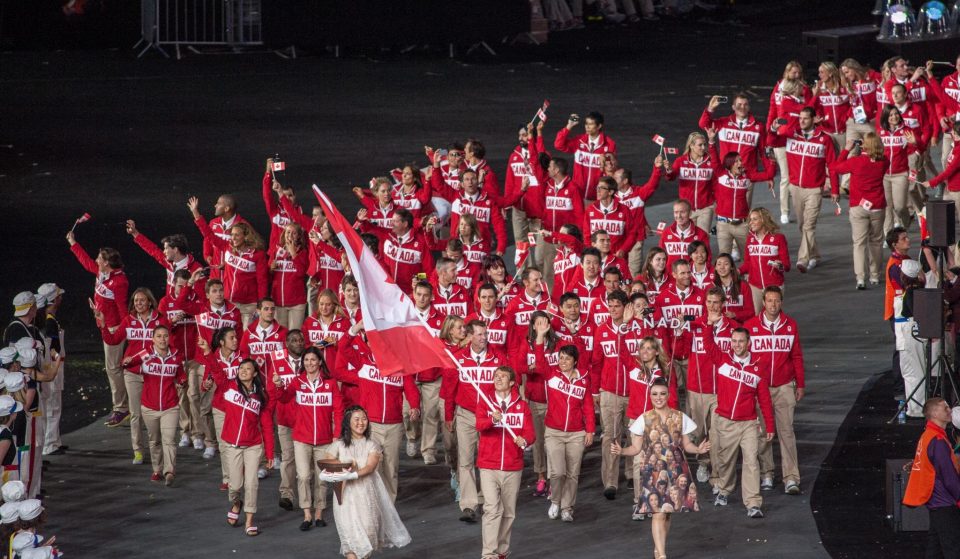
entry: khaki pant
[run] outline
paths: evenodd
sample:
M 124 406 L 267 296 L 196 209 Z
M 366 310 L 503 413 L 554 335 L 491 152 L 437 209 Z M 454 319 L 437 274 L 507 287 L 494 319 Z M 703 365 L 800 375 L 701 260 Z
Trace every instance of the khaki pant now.
M 403 438 L 403 423 L 389 424 L 370 422 L 371 434 L 371 440 L 381 445 L 383 449 L 383 455 L 378 467 L 378 471 L 392 501 L 396 501 L 398 486 L 399 460 L 399 447 Z M 301 495 L 301 502 L 304 497 Z
M 530 217 L 524 212 L 516 207 L 511 208 L 511 223 L 515 241 L 526 241 L 528 233 L 540 231 L 542 227 L 541 220 Z M 527 260 L 527 267 L 535 265 L 543 271 L 543 263 L 542 246 L 544 243 L 542 236 L 538 235 L 536 247 L 534 250 L 533 258 Z
M 829 136 L 833 139 L 837 155 L 843 149 L 844 149 L 847 137 L 847 133 L 829 133 Z M 840 189 L 845 192 L 849 192 L 850 174 L 848 173 L 840 176 L 841 184 Z M 828 172 L 824 187 L 833 187 Z
M 243 500 L 243 511 L 251 514 L 257 512 L 257 500 L 259 484 L 257 472 L 264 453 L 262 444 L 248 447 L 238 447 L 227 443 L 221 445 L 221 459 L 226 465 L 228 473 L 228 500 L 232 503 L 237 500 Z
M 305 319 L 306 308 L 306 304 L 299 304 L 299 305 L 288 307 L 276 307 L 276 312 L 275 316 L 277 321 L 283 326 L 289 330 L 300 329 Z
M 822 201 L 821 188 L 804 188 L 791 184 L 790 190 L 801 234 L 801 240 L 798 255 L 797 262 L 805 264 L 812 259 L 820 259 L 820 254 L 816 242 L 815 234 L 821 208 Z M 784 254 L 783 258 L 788 257 Z
M 854 269 L 857 281 L 865 281 L 868 264 L 869 266 L 869 279 L 879 281 L 881 266 L 885 265 L 881 262 L 882 254 L 884 211 L 870 211 L 858 206 L 850 208 L 849 215 L 852 233 Z
M 735 242 L 741 255 L 746 255 L 746 238 L 748 230 L 748 225 L 746 221 L 736 224 L 725 222 L 718 220 L 717 227 L 717 237 L 719 254 L 725 253 L 730 254 Z
M 320 291 L 319 287 L 311 280 L 307 284 L 307 316 L 315 316 L 317 311 L 317 301 Z
M 191 412 L 194 418 L 194 438 L 202 437 L 207 447 L 213 447 L 216 443 L 219 431 L 214 424 L 212 403 L 214 395 L 214 390 L 203 392 L 201 387 L 205 370 L 204 366 L 200 366 L 188 372 L 188 396 Z
M 305 510 L 316 509 L 322 512 L 326 507 L 326 500 L 327 484 L 319 478 L 320 469 L 316 461 L 327 458 L 329 444 L 323 445 L 314 445 L 293 441 L 298 496 L 300 508 Z M 371 422 L 372 426 L 379 425 Z
M 795 389 L 795 384 L 791 382 L 787 384 L 769 388 L 774 410 L 776 429 L 776 437 L 779 441 L 781 457 L 783 479 L 785 483 L 789 481 L 800 482 L 795 432 L 793 425 L 796 404 Z M 759 446 L 759 455 L 763 477 L 773 478 L 775 465 L 773 454 L 773 443 L 762 440 Z
M 176 437 L 178 422 L 178 409 L 174 408 L 162 411 L 157 411 L 144 407 L 142 409 L 143 421 L 147 429 L 150 455 L 153 471 L 160 474 L 175 473 L 176 465 L 177 442 Z
M 708 394 L 689 391 L 687 395 L 687 413 L 698 427 L 690 436 L 691 441 L 698 445 L 704 438 L 708 439 L 713 443 L 709 452 L 703 455 L 699 455 L 699 465 L 710 468 L 711 466 L 710 485 L 715 485 L 718 479 L 717 470 L 717 445 L 715 424 L 713 420 L 717 404 L 717 394 Z
M 746 508 L 762 506 L 758 457 L 757 458 L 759 438 L 757 421 L 732 421 L 715 413 L 713 419 L 716 429 L 717 439 L 713 442 L 719 447 L 716 454 L 717 462 L 717 472 L 720 494 L 730 495 L 736 487 L 736 466 L 738 455 L 742 455 L 743 465 L 741 483 L 742 502 Z
M 673 366 L 673 370 L 677 384 L 678 396 L 681 391 L 685 391 L 687 372 L 689 359 L 672 359 Z
M 475 414 L 457 406 L 455 417 L 455 428 L 457 444 L 457 470 L 461 496 L 459 504 L 461 510 L 474 509 L 479 505 L 479 496 L 477 490 L 477 482 L 475 468 L 479 437 L 476 427 Z
M 124 379 L 124 371 L 121 365 L 123 354 L 123 344 L 111 345 L 103 343 L 105 368 L 111 392 L 112 404 L 112 411 L 124 413 L 128 412 L 129 406 Z
M 185 372 L 187 376 L 187 385 L 182 388 L 178 389 L 179 401 L 179 426 L 182 433 L 191 439 L 202 435 L 201 422 L 202 419 L 199 414 L 195 415 L 191 406 L 189 391 L 189 379 L 191 374 L 197 369 L 202 367 L 198 361 L 190 360 L 184 364 Z
M 246 330 L 253 320 L 256 310 L 256 303 L 243 304 L 234 302 L 234 303 L 241 315 L 243 330 Z
M 124 372 L 123 378 L 129 406 L 130 420 L 129 424 L 132 448 L 135 452 L 141 452 L 144 450 L 141 403 L 141 398 L 143 387 L 143 379 L 141 375 L 128 372 Z
M 545 417 L 547 409 L 547 404 L 538 402 L 528 401 L 533 419 L 536 439 L 534 443 L 532 452 L 533 456 L 533 471 L 537 474 L 546 474 L 547 466 L 547 462 L 544 442 L 545 426 Z
M 643 263 L 644 241 L 642 240 L 638 240 L 631 249 L 628 254 L 628 267 L 633 277 L 634 277 L 640 274 L 642 270 Z M 637 234 L 641 235 L 645 235 L 646 233 L 643 229 Z
M 572 511 L 576 503 L 579 476 L 584 448 L 585 431 L 565 432 L 546 427 L 545 432 L 545 440 L 549 478 L 551 490 L 550 502 L 558 505 L 562 511 Z
M 297 473 L 295 463 L 295 458 L 294 443 L 292 437 L 292 428 L 281 425 L 277 425 L 281 462 L 280 474 L 281 478 L 279 489 L 280 498 L 294 499 L 293 487 L 297 480 Z
M 224 455 L 225 449 L 228 445 L 222 441 L 222 432 L 225 416 L 224 412 L 214 408 L 212 412 L 218 444 L 218 449 L 220 453 L 222 474 L 222 483 L 228 483 L 229 479 L 228 462 Z
M 925 180 L 924 163 L 927 156 L 926 152 L 924 153 L 915 153 L 908 155 L 908 163 L 909 169 L 917 171 L 916 181 L 908 181 L 908 204 L 911 214 L 920 211 L 924 206 L 926 199 L 926 194 L 919 182 Z
M 789 180 L 789 170 L 785 147 L 776 147 L 774 150 L 775 158 L 778 166 L 780 179 L 779 192 L 779 196 L 780 210 L 782 215 L 789 215 L 789 210 L 790 192 L 791 192 Z
M 480 481 L 483 493 L 486 497 L 482 522 L 482 557 L 495 557 L 508 555 L 509 551 L 512 527 L 516 514 L 516 503 L 522 476 L 522 471 L 504 471 L 488 469 L 480 469 Z
M 715 205 L 710 206 L 693 211 L 692 210 L 690 218 L 697 226 L 707 232 L 710 231 L 714 215 Z
M 847 139 L 863 139 L 867 133 L 871 132 L 876 133 L 875 127 L 869 123 L 857 123 L 853 118 L 849 118 L 846 124 L 846 133 Z M 860 147 L 856 147 L 851 151 L 851 155 L 859 154 L 860 150 Z M 844 146 L 841 143 L 841 148 Z
M 614 456 L 610 451 L 611 443 L 616 442 L 622 445 L 624 435 L 628 435 L 629 421 L 625 413 L 630 399 L 601 389 L 599 397 L 601 423 L 602 427 L 601 450 L 601 474 L 602 484 L 604 488 L 612 487 L 617 489 L 619 481 L 620 456 Z M 632 457 L 626 457 L 625 474 L 627 478 L 632 477 L 633 470 L 632 463 Z
M 445 427 L 441 429 L 443 443 L 445 451 L 445 464 L 450 468 L 452 473 L 456 476 L 457 470 L 457 456 L 458 448 L 456 434 L 456 421 L 454 421 L 453 431 L 448 431 Z M 445 404 L 444 399 L 440 398 L 440 409 L 445 410 Z
M 436 457 L 436 447 L 443 410 L 440 406 L 439 392 L 441 382 L 439 378 L 435 381 L 418 384 L 421 400 L 421 417 L 416 421 L 411 420 L 407 414 L 410 405 L 404 398 L 404 427 L 407 440 L 414 441 L 419 438 L 421 442 L 420 447 L 421 453 L 424 458 L 428 456 Z
M 548 287 L 548 289 L 552 291 L 554 283 L 554 264 L 557 254 L 557 248 L 555 244 L 546 242 L 542 242 L 542 250 L 541 243 L 538 239 L 537 249 L 542 255 L 542 260 L 544 264 L 541 270 L 543 280 Z
M 886 206 L 884 223 L 883 228 L 884 234 L 895 226 L 900 225 L 907 226 L 910 222 L 910 212 L 908 200 L 909 194 L 908 174 L 905 172 L 891 175 L 884 175 L 883 182 Z

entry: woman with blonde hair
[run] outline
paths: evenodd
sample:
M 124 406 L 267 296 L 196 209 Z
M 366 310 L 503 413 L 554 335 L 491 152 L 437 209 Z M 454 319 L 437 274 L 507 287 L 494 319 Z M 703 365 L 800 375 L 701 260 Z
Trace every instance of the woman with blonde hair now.
M 861 154 L 848 159 L 848 155 L 855 145 L 852 139 L 847 141 L 845 148 L 839 155 L 836 161 L 830 165 L 829 170 L 833 178 L 845 172 L 850 173 L 849 218 L 852 227 L 854 269 L 856 277 L 856 290 L 865 290 L 866 267 L 869 263 L 869 279 L 872 286 L 879 285 L 882 252 L 883 228 L 886 203 L 884 188 L 884 177 L 889 164 L 884 154 L 884 147 L 879 137 L 874 133 L 869 133 L 864 138 Z M 835 203 L 839 203 L 839 190 L 835 179 L 832 183 L 832 197 Z
M 448 350 L 454 354 L 467 345 L 465 326 L 463 318 L 455 315 L 448 315 L 442 325 L 438 336 Z M 450 482 L 451 488 L 455 493 L 454 501 L 459 502 L 460 498 L 460 492 L 457 473 L 457 448 L 456 429 L 445 427 L 441 430 L 445 452 L 445 463 L 450 469 Z M 441 410 L 445 409 L 446 402 L 451 401 L 455 396 L 453 389 L 456 383 L 455 377 L 459 374 L 457 368 L 442 370 L 440 394 L 440 406 Z
M 803 81 L 803 68 L 800 62 L 791 59 L 786 65 L 781 78 L 774 87 L 771 95 L 766 124 L 769 132 L 773 132 L 771 127 L 779 119 L 786 119 L 788 124 L 795 124 L 800 108 L 807 105 L 813 98 L 810 90 Z M 789 173 L 786 156 L 786 136 L 778 136 L 775 132 L 768 135 L 768 146 L 773 148 L 780 173 L 780 205 L 781 215 L 780 220 L 783 225 L 789 223 Z M 787 107 L 783 107 L 784 98 L 788 99 Z M 791 114 L 793 119 L 791 123 Z
M 713 177 L 720 164 L 715 141 L 717 130 L 711 127 L 705 136 L 699 132 L 689 133 L 683 154 L 674 161 L 671 168 L 667 169 L 667 180 L 678 180 L 679 198 L 689 201 L 691 208 L 691 220 L 704 231 L 710 231 L 713 218 L 715 199 L 712 184 Z M 664 167 L 668 164 L 664 158 Z
M 824 61 L 818 68 L 819 79 L 815 82 L 812 92 L 816 113 L 820 120 L 819 124 L 831 137 L 837 147 L 846 144 L 846 130 L 847 122 L 852 112 L 850 97 L 849 85 L 841 74 L 837 66 L 832 61 Z M 845 191 L 849 189 L 849 177 L 844 174 L 842 187 Z
M 747 276 L 755 309 L 762 309 L 763 289 L 774 284 L 784 290 L 784 274 L 790 270 L 790 260 L 786 238 L 766 208 L 755 208 L 749 214 L 748 221 L 750 232 L 747 237 L 747 246 L 740 269 L 740 273 Z
M 879 72 L 865 67 L 853 58 L 848 58 L 842 62 L 839 69 L 848 86 L 850 96 L 851 114 L 847 121 L 847 138 L 862 139 L 865 134 L 874 131 L 873 122 L 881 106 L 877 101 L 877 92 L 880 88 L 881 76 Z
M 269 268 L 263 240 L 249 224 L 243 222 L 234 224 L 230 229 L 230 240 L 226 241 L 213 233 L 207 222 L 199 212 L 199 201 L 197 197 L 191 197 L 188 201 L 188 206 L 193 216 L 195 224 L 207 242 L 223 253 L 223 266 L 222 277 L 226 299 L 236 306 L 240 311 L 244 330 L 248 327 L 253 317 L 257 302 L 267 296 L 269 284 Z
M 269 255 L 270 269 L 273 274 L 271 295 L 276 303 L 276 320 L 286 329 L 300 329 L 304 320 L 307 300 L 306 285 L 309 263 L 309 251 L 307 247 L 303 228 L 295 222 L 290 222 L 284 226 L 279 245 Z
M 337 353 L 337 343 L 344 334 L 348 332 L 352 324 L 340 305 L 336 295 L 331 289 L 323 289 L 317 299 L 317 312 L 315 316 L 308 317 L 304 322 L 302 327 L 306 347 L 317 347 L 322 350 L 325 363 L 336 363 Z M 354 385 L 344 384 L 341 388 L 347 406 L 353 404 L 359 396 L 358 388 Z

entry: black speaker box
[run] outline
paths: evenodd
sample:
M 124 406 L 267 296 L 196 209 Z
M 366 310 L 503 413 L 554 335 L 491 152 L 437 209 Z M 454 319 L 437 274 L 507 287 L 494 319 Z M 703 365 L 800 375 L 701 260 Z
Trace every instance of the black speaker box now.
M 929 516 L 926 507 L 908 507 L 902 504 L 902 500 L 909 477 L 912 459 L 886 459 L 885 485 L 886 505 L 887 518 L 892 522 L 894 530 L 898 532 L 917 531 L 927 531 L 929 527 Z
M 913 311 L 914 319 L 917 323 L 918 337 L 927 339 L 934 338 L 941 338 L 943 334 L 943 290 L 939 288 L 926 288 L 924 289 L 914 289 L 913 294 Z
M 927 228 L 929 232 L 930 245 L 934 247 L 950 247 L 956 242 L 955 231 L 956 210 L 954 201 L 946 200 L 929 200 L 926 206 L 927 224 Z

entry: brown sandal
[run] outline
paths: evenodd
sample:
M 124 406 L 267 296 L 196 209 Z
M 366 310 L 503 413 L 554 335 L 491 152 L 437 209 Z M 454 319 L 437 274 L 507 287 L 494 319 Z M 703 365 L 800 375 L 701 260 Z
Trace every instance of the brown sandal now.
M 230 526 L 235 527 L 239 526 L 238 519 L 243 506 L 243 502 L 239 500 L 233 502 L 231 509 L 227 512 L 227 522 Z

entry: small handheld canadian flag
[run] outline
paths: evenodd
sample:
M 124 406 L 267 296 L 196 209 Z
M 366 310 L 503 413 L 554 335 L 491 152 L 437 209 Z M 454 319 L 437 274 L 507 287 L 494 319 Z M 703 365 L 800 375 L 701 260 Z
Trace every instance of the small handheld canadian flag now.
M 281 171 L 285 171 L 285 162 L 281 160 L 282 161 L 274 161 L 273 164 L 273 171 L 276 172 Z
M 656 232 L 658 235 L 662 235 L 666 227 L 666 223 L 662 221 L 658 223 L 657 227 Z
M 662 147 L 663 147 L 665 142 L 665 138 L 658 134 L 653 136 L 652 141 Z
M 550 104 L 548 100 L 544 100 L 541 108 L 538 109 L 535 115 L 531 121 L 531 123 L 535 123 L 538 119 L 546 123 L 547 119 L 546 111 Z
M 677 155 L 679 152 L 678 148 L 672 147 L 666 147 L 665 146 L 664 151 L 667 155 Z
M 916 169 L 911 169 L 908 174 L 908 178 L 909 182 L 913 183 L 917 181 L 918 173 Z
M 78 218 L 77 219 L 71 229 L 71 232 L 75 230 L 76 226 L 80 224 L 90 220 L 91 218 L 90 214 L 88 213 L 84 213 L 83 215 Z

